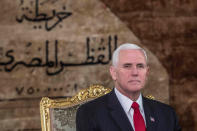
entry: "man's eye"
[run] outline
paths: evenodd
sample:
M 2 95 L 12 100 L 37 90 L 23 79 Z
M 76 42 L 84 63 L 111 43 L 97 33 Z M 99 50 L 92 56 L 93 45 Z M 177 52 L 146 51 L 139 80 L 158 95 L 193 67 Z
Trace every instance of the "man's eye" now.
M 123 65 L 123 68 L 130 68 L 132 66 L 130 65 Z
M 139 64 L 138 63 L 137 68 L 145 68 L 145 65 L 143 64 Z

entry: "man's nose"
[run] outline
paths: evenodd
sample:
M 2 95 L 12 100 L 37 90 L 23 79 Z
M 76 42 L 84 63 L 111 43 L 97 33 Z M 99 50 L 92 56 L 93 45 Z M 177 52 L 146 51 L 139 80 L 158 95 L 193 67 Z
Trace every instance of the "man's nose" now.
M 132 67 L 131 72 L 132 77 L 133 76 L 137 76 L 138 75 L 138 71 L 137 67 Z

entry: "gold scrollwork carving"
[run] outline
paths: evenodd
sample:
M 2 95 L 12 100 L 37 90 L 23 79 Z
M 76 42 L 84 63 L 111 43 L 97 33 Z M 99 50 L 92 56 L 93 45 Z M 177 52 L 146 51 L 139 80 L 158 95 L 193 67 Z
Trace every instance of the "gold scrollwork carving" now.
M 146 98 L 150 99 L 155 100 L 155 97 L 151 95 L 147 95 Z
M 41 99 L 40 106 L 41 121 L 42 131 L 50 131 L 50 126 L 51 128 L 50 121 L 50 108 L 56 108 L 67 107 L 71 107 L 95 98 L 99 97 L 108 93 L 113 89 L 106 88 L 100 85 L 91 85 L 89 88 L 81 90 L 81 91 L 74 96 L 70 98 L 55 99 L 51 99 L 47 97 L 44 97 Z

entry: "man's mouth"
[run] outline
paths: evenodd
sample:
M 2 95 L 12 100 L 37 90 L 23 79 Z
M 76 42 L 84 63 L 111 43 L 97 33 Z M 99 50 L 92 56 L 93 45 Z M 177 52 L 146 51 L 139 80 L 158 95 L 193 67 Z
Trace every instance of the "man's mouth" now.
M 140 83 L 140 80 L 131 80 L 128 82 L 135 83 Z

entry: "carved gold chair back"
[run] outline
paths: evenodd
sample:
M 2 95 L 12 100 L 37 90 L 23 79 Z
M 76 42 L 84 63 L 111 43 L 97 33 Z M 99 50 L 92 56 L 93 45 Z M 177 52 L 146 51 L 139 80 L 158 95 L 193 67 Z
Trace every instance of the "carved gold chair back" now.
M 78 108 L 80 105 L 85 103 L 96 98 L 106 94 L 110 92 L 113 89 L 105 88 L 100 85 L 93 85 L 88 88 L 82 90 L 74 96 L 70 98 L 52 99 L 45 97 L 42 98 L 40 104 L 40 109 L 41 121 L 42 131 L 75 131 L 76 129 L 75 122 L 76 112 Z

